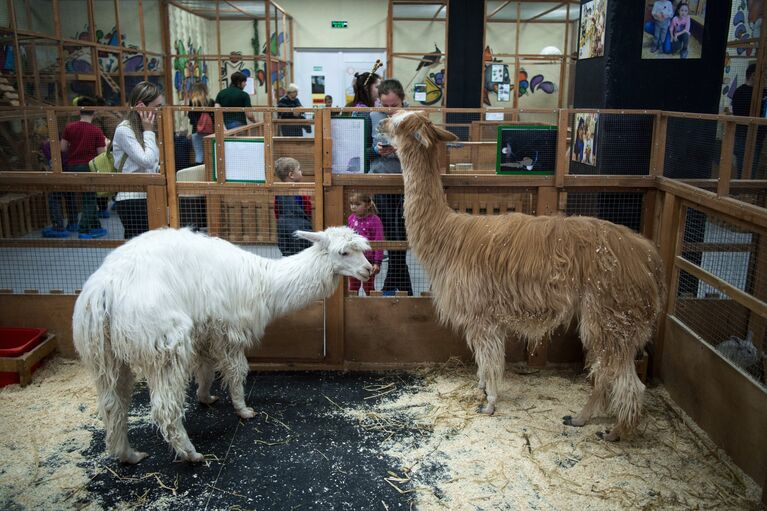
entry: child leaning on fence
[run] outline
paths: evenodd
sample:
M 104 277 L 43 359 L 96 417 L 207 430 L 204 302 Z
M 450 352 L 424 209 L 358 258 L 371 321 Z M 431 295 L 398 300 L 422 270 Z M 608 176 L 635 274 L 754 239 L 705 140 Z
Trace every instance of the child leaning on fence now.
M 370 241 L 384 241 L 383 225 L 371 196 L 357 191 L 350 196 L 350 208 L 352 213 L 348 218 L 348 226 Z M 383 250 L 372 250 L 364 252 L 365 256 L 372 265 L 373 269 L 370 279 L 363 283 L 359 280 L 349 277 L 349 289 L 353 294 L 357 294 L 361 285 L 368 297 L 374 289 L 375 276 L 380 272 L 380 268 L 383 258 Z
M 311 243 L 304 239 L 295 237 L 293 233 L 297 230 L 312 231 L 312 206 L 311 197 L 299 195 L 275 195 L 274 211 L 277 222 L 277 242 L 279 250 L 285 257 L 293 255 L 309 247 Z M 275 163 L 275 174 L 280 181 L 287 182 L 301 182 L 302 174 L 300 164 L 296 159 L 288 157 L 281 157 Z

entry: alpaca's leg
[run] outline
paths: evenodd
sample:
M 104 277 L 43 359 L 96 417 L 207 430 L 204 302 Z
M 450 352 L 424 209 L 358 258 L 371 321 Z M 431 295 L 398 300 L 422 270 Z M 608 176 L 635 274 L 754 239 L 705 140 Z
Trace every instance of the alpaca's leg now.
M 134 382 L 132 373 L 127 365 L 112 359 L 108 363 L 114 364 L 96 377 L 96 386 L 99 399 L 99 410 L 105 424 L 106 434 L 106 445 L 109 452 L 124 463 L 135 464 L 147 457 L 147 453 L 134 450 L 129 444 L 128 435 L 128 415 Z
M 585 425 L 595 413 L 605 409 L 609 384 L 599 377 L 595 382 L 594 388 L 586 404 L 577 416 L 573 417 L 569 415 L 563 417 L 563 424 L 571 426 L 580 427 Z
M 487 402 L 479 411 L 490 415 L 494 413 L 498 395 L 498 387 L 502 381 L 505 364 L 505 338 L 495 329 L 482 330 L 476 329 L 468 334 L 468 340 L 474 352 L 478 368 L 480 385 L 484 383 Z
M 203 456 L 196 451 L 188 436 L 183 424 L 185 392 L 188 379 L 183 368 L 178 367 L 178 362 L 171 361 L 160 367 L 147 372 L 147 380 L 150 391 L 151 416 L 153 421 L 159 428 L 164 438 L 172 447 L 180 459 L 195 462 L 203 461 Z
M 583 310 L 579 328 L 580 337 L 586 353 L 586 367 L 590 369 L 594 382 L 594 387 L 586 404 L 576 417 L 568 416 L 563 416 L 563 424 L 578 427 L 585 425 L 594 414 L 604 409 L 607 402 L 607 393 L 611 382 L 606 377 L 603 367 L 603 361 L 594 355 L 603 351 L 602 344 L 605 340 L 605 335 L 602 326 L 600 317 L 602 313 L 597 308 L 589 304 L 594 304 L 594 297 L 590 294 L 583 298 L 585 306 Z
M 599 436 L 608 441 L 616 441 L 633 431 L 638 424 L 641 416 L 642 399 L 645 387 L 637 375 L 633 354 L 623 356 L 612 363 L 607 372 L 612 375 L 612 386 L 608 397 L 610 408 L 617 417 L 616 425 L 610 430 Z
M 201 356 L 198 361 L 195 373 L 198 386 L 197 393 L 197 398 L 200 403 L 211 404 L 220 399 L 216 396 L 211 394 L 211 388 L 215 374 L 213 362 L 209 359 Z
M 486 388 L 486 385 L 484 373 L 478 368 L 477 374 L 478 378 L 478 389 L 484 392 L 485 392 Z
M 247 377 L 248 369 L 247 360 L 242 350 L 237 350 L 233 349 L 227 351 L 225 355 L 226 359 L 222 363 L 222 378 L 224 385 L 228 388 L 233 405 L 237 414 L 244 419 L 248 419 L 255 416 L 255 411 L 246 405 L 244 397 L 244 385 Z

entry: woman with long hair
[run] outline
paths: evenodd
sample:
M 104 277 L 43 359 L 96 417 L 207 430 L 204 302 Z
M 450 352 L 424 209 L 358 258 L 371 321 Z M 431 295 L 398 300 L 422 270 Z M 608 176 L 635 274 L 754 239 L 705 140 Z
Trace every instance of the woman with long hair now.
M 197 126 L 200 118 L 203 114 L 211 116 L 212 112 L 189 111 L 188 114 L 192 129 L 192 143 L 195 155 L 195 164 L 199 165 L 203 163 L 203 137 L 207 134 L 198 133 Z M 191 86 L 190 94 L 189 106 L 196 107 L 214 107 L 214 101 L 208 97 L 208 89 L 205 83 L 198 81 Z
M 116 129 L 113 142 L 113 153 L 116 167 L 122 164 L 122 173 L 159 173 L 159 152 L 154 127 L 156 116 L 155 112 L 145 108 L 158 108 L 164 105 L 162 90 L 158 85 L 148 81 L 142 81 L 131 90 L 128 103 L 131 109 L 126 118 Z M 115 208 L 124 227 L 124 239 L 130 239 L 148 230 L 149 231 L 146 192 L 119 192 L 115 199 Z

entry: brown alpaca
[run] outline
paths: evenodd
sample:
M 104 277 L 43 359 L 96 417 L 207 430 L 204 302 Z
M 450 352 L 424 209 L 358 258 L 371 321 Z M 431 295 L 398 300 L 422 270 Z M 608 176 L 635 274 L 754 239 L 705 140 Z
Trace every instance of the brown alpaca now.
M 564 424 L 582 427 L 599 409 L 615 413 L 618 422 L 603 438 L 613 441 L 635 428 L 639 420 L 644 386 L 635 373 L 634 357 L 649 341 L 660 314 L 665 290 L 661 260 L 653 243 L 625 227 L 591 217 L 533 216 L 518 213 L 496 216 L 474 216 L 452 211 L 446 201 L 437 164 L 437 143 L 455 140 L 454 134 L 434 126 L 422 112 L 400 112 L 380 124 L 382 130 L 392 138 L 402 164 L 405 200 L 405 220 L 409 241 L 431 279 L 434 302 L 441 321 L 464 334 L 477 362 L 480 388 L 484 389 L 488 400 L 482 411 L 491 415 L 495 409 L 498 385 L 503 377 L 507 335 L 516 335 L 534 347 L 561 325 L 568 325 L 575 316 L 579 318 L 579 331 L 594 384 L 593 393 L 578 417 L 564 417 Z

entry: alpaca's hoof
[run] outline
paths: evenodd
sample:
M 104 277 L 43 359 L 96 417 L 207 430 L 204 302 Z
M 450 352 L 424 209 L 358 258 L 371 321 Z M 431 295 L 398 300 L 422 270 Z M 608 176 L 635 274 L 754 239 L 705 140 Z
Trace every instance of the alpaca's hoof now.
M 562 417 L 563 421 L 563 424 L 566 425 L 576 427 L 581 427 L 585 425 L 586 421 L 580 420 L 569 415 Z
M 495 405 L 490 403 L 488 403 L 483 406 L 479 406 L 478 413 L 480 413 L 485 414 L 491 416 L 494 414 L 495 410 Z
M 136 464 L 148 457 L 148 453 L 136 451 L 132 451 L 126 455 L 119 457 L 120 462 L 128 464 Z
M 246 408 L 239 409 L 238 408 L 237 413 L 241 418 L 245 419 L 249 419 L 253 418 L 256 414 L 254 410 L 250 407 L 246 407 Z
M 185 461 L 193 463 L 198 463 L 204 461 L 204 456 L 196 451 L 192 451 L 191 453 L 188 453 L 184 456 L 181 458 Z
M 210 405 L 218 401 L 219 397 L 214 395 L 211 395 L 207 396 L 198 396 L 198 401 L 203 404 Z
M 599 430 L 596 434 L 599 438 L 609 442 L 618 442 L 620 439 L 620 435 L 614 430 L 607 430 L 603 432 Z

